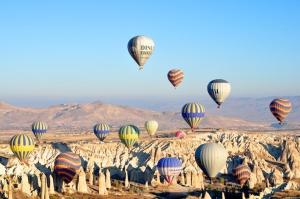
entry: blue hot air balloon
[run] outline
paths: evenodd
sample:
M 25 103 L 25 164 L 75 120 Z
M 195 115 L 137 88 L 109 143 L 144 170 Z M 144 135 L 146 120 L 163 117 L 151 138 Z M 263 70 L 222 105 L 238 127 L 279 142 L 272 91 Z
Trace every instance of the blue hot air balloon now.
M 182 170 L 182 165 L 181 161 L 177 158 L 173 157 L 165 157 L 167 158 L 162 158 L 158 161 L 157 166 L 159 172 L 161 176 L 163 176 L 166 181 L 170 184 L 172 183 L 173 179 L 173 178 L 178 176 Z
M 191 127 L 192 131 L 199 126 L 200 123 L 204 117 L 205 113 L 205 111 L 204 106 L 198 103 L 188 103 L 184 105 L 182 109 L 182 116 L 184 119 L 188 124 Z
M 110 131 L 109 125 L 100 123 L 95 125 L 93 131 L 94 129 L 94 133 L 99 140 L 102 141 L 106 138 Z

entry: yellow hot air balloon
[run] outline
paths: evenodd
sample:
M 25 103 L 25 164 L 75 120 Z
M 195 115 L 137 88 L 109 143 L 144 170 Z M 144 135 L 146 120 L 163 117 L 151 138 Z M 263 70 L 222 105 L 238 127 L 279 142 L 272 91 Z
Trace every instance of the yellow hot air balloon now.
M 146 121 L 145 124 L 145 128 L 148 133 L 151 137 L 154 136 L 158 128 L 158 122 L 154 120 L 148 120 L 150 121 Z
M 143 67 L 146 62 L 152 54 L 154 50 L 155 45 L 153 40 L 151 38 L 144 36 L 134 36 L 128 43 L 128 50 L 133 59 L 134 59 L 139 66 L 139 69 L 143 69 Z
M 16 135 L 11 138 L 10 142 L 10 146 L 11 150 L 21 162 L 27 159 L 30 154 L 34 149 L 35 148 L 35 144 L 33 138 L 24 134 L 19 134 L 21 135 Z
M 124 125 L 126 126 L 122 126 L 119 130 L 119 137 L 122 143 L 129 149 L 131 149 L 137 141 L 138 141 L 140 132 L 139 131 L 138 127 L 137 127 L 133 125 Z

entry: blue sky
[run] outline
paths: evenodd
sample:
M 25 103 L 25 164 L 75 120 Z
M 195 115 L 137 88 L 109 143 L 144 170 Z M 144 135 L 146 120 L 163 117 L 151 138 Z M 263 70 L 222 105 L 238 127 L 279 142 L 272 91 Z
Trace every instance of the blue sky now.
M 300 22 L 299 1 L 188 1 L 105 1 L 56 1 L 0 1 L 0 100 L 22 103 L 40 103 L 45 100 L 58 102 L 90 100 L 143 99 L 158 99 L 162 98 L 178 99 L 193 98 L 197 101 L 202 98 L 209 98 L 205 88 L 209 81 L 216 78 L 223 78 L 232 83 L 232 97 L 254 97 L 300 95 Z M 127 48 L 128 39 L 136 35 L 147 35 L 155 41 L 156 49 L 142 72 L 137 66 L 128 53 Z M 176 90 L 173 89 L 165 76 L 170 68 L 182 68 L 185 73 L 184 83 Z

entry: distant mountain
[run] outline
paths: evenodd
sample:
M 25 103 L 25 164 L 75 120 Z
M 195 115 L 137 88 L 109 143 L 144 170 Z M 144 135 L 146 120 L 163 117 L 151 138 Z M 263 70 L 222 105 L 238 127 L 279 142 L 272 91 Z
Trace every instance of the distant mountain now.
M 72 131 L 75 130 L 84 131 L 91 130 L 93 125 L 98 122 L 106 122 L 114 127 L 118 127 L 125 124 L 134 124 L 143 127 L 145 121 L 152 119 L 156 120 L 159 122 L 161 130 L 166 129 L 187 128 L 188 126 L 182 118 L 180 112 L 161 112 L 137 108 L 107 104 L 104 104 L 100 102 L 93 102 L 95 103 L 79 104 L 63 104 L 47 107 L 49 108 L 22 108 L 3 103 L 0 103 L 0 129 L 5 130 L 11 129 L 22 130 L 30 130 L 30 126 L 33 121 L 40 120 L 47 122 L 52 130 Z M 231 117 L 215 116 L 211 114 L 203 120 L 201 127 L 226 128 L 234 127 L 238 128 L 249 127 L 262 127 L 263 124 L 252 122 Z
M 196 101 L 204 105 L 206 110 L 207 115 L 214 115 L 230 117 L 239 118 L 243 120 L 251 121 L 256 122 L 262 122 L 266 123 L 277 122 L 274 118 L 269 109 L 269 105 L 272 100 L 281 96 L 277 97 L 253 98 L 228 98 L 224 104 L 222 105 L 221 109 L 216 109 L 217 105 L 210 99 L 200 99 Z M 140 107 L 148 108 L 153 110 L 168 111 L 180 111 L 184 104 L 183 100 L 180 101 L 166 100 L 161 102 L 139 104 L 139 108 Z M 290 123 L 300 123 L 300 96 L 286 96 L 292 103 L 292 110 L 288 116 L 286 120 Z

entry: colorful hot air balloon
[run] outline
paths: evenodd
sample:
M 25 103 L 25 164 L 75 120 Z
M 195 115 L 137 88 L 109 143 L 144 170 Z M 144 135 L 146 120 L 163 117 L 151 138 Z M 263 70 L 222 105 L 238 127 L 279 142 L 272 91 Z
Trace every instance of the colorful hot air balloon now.
M 16 156 L 20 161 L 22 161 L 26 160 L 35 147 L 35 143 L 33 139 L 33 138 L 24 134 L 19 134 L 21 135 L 16 135 L 11 138 L 10 143 L 10 148 L 11 150 Z
M 292 106 L 291 102 L 287 99 L 280 98 L 278 99 L 274 99 L 270 104 L 270 110 L 276 119 L 282 124 L 285 119 L 290 111 L 291 111 L 292 107 Z
M 72 152 L 66 152 L 58 155 L 55 160 L 54 167 L 54 172 L 58 174 L 62 179 L 62 180 L 68 184 L 69 183 L 70 183 L 79 171 L 81 166 L 81 161 L 80 157 L 76 154 Z
M 250 178 L 251 172 L 249 167 L 245 164 L 242 164 L 238 165 L 235 169 L 234 167 L 233 174 L 233 175 L 241 186 L 243 186 Z
M 221 79 L 215 79 L 208 83 L 207 90 L 212 99 L 218 104 L 218 108 L 220 108 L 221 105 L 226 99 L 229 95 L 231 90 L 231 86 L 230 83 L 225 80 Z
M 177 131 L 175 134 L 176 138 L 182 139 L 183 138 L 187 135 L 186 134 L 184 131 Z
M 40 141 L 42 137 L 44 134 L 45 133 L 47 132 L 48 127 L 46 123 L 41 121 L 36 121 L 38 122 L 34 122 L 32 125 L 32 131 L 37 140 Z
M 188 124 L 191 127 L 192 131 L 199 126 L 199 125 L 203 118 L 205 114 L 205 111 L 204 106 L 198 103 L 188 103 L 184 105 L 182 109 L 182 116 L 184 119 Z
M 124 125 L 126 126 L 122 126 L 119 130 L 119 137 L 122 143 L 129 149 L 131 149 L 134 144 L 138 141 L 140 132 L 139 131 L 138 127 L 137 127 L 133 125 Z
M 167 158 L 162 158 L 158 161 L 157 166 L 157 168 L 161 176 L 163 176 L 166 181 L 170 184 L 172 184 L 173 178 L 178 176 L 182 170 L 182 165 L 181 161 L 177 158 L 173 157 L 165 157 Z
M 93 129 L 94 131 L 94 133 L 100 141 L 102 141 L 106 138 L 110 131 L 110 128 L 107 124 L 99 123 L 100 124 L 96 124 Z
M 168 75 L 168 78 L 171 83 L 175 88 L 183 81 L 184 75 L 183 71 L 179 69 L 173 69 L 169 71 L 167 77 Z
M 196 150 L 195 153 L 195 159 L 198 165 L 209 178 L 215 178 L 218 173 L 226 164 L 226 162 L 228 154 L 226 150 L 221 144 L 213 143 L 208 143 L 200 145 Z
M 152 39 L 145 36 L 134 36 L 128 43 L 128 50 L 133 59 L 134 59 L 139 66 L 139 69 L 143 69 L 143 67 L 144 65 L 151 55 L 153 53 L 155 45 L 153 40 Z
M 151 121 L 146 121 L 145 124 L 145 128 L 148 133 L 151 137 L 154 136 L 158 128 L 158 122 L 154 120 L 149 120 Z

